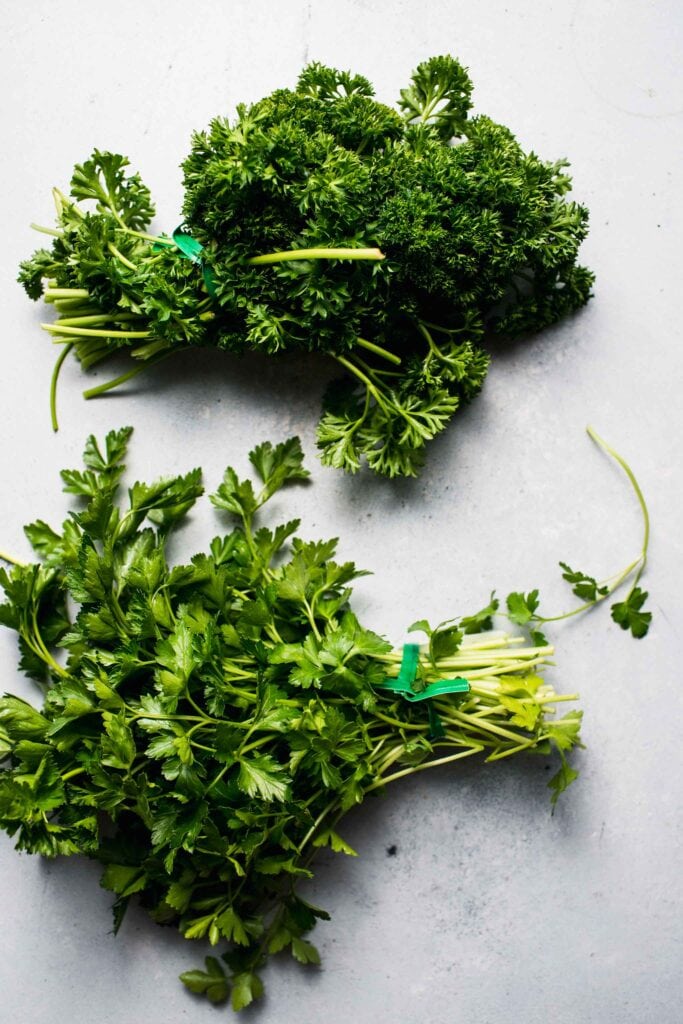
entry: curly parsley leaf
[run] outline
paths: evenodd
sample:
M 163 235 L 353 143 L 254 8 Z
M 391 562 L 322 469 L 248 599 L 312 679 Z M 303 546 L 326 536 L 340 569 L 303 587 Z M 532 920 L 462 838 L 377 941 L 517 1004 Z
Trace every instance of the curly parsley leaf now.
M 58 315 L 42 327 L 63 346 L 52 377 L 51 412 L 56 430 L 55 384 L 64 359 L 72 350 L 85 370 L 125 350 L 135 361 L 128 372 L 85 391 L 88 398 L 104 393 L 179 350 L 198 345 L 234 352 L 319 352 L 336 361 L 346 378 L 330 384 L 316 436 L 323 463 L 355 473 L 363 463 L 382 476 L 416 476 L 424 462 L 425 448 L 482 388 L 490 361 L 481 344 L 485 333 L 507 339 L 543 329 L 582 306 L 590 297 L 593 274 L 576 263 L 589 220 L 586 208 L 566 198 L 571 185 L 564 160 L 546 162 L 521 147 L 510 130 L 484 116 L 470 117 L 472 84 L 467 71 L 453 56 L 436 56 L 418 65 L 395 110 L 376 100 L 366 78 L 312 62 L 292 89 L 278 89 L 249 106 L 240 104 L 233 120 L 218 117 L 196 134 L 184 164 L 183 230 L 156 236 L 145 233 L 153 210 L 149 191 L 121 154 L 98 150 L 74 168 L 69 197 L 56 190 L 57 233 L 50 251 L 42 247 L 20 265 L 19 279 L 32 300 L 43 296 Z M 266 492 L 279 485 L 269 452 L 256 454 Z M 75 493 L 93 494 L 90 477 L 65 480 Z

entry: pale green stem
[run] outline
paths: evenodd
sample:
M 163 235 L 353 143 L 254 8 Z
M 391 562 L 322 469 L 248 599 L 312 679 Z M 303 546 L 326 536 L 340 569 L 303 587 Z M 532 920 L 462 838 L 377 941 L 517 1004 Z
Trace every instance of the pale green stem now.
M 54 324 L 55 327 L 71 326 L 94 326 L 98 324 L 107 323 L 112 321 L 112 316 L 108 314 L 95 313 L 97 314 L 83 314 L 76 316 L 59 317 Z M 127 320 L 132 318 L 130 314 L 116 314 L 116 320 Z
M 74 343 L 70 342 L 65 345 L 56 362 L 52 373 L 50 387 L 50 404 L 51 422 L 54 433 L 59 430 L 56 405 L 56 399 L 57 387 L 60 370 Z
M 376 354 L 382 358 L 398 366 L 401 366 L 401 359 L 393 353 L 382 347 L 370 341 L 360 337 L 356 337 L 357 344 L 361 347 Z
M 629 480 L 638 500 L 642 512 L 644 527 L 642 550 L 642 562 L 634 583 L 636 585 L 645 568 L 649 543 L 650 529 L 649 513 L 643 493 L 633 472 L 622 456 L 611 447 L 592 427 L 588 425 L 587 432 L 592 440 L 606 451 L 621 467 Z
M 26 567 L 28 563 L 23 562 L 4 551 L 0 550 L 0 560 L 5 562 L 22 568 Z
M 97 337 L 121 339 L 126 339 L 147 338 L 151 336 L 151 332 L 147 331 L 131 331 L 103 330 L 73 327 L 62 327 L 57 323 L 52 324 L 42 323 L 40 327 L 50 333 L 81 337 Z
M 136 271 L 137 267 L 123 254 L 120 251 L 113 243 L 109 242 L 108 247 L 111 253 L 125 266 L 132 271 Z
M 147 368 L 157 364 L 173 353 L 167 350 L 160 355 L 145 362 L 137 366 L 116 378 L 97 386 L 83 392 L 83 397 L 88 400 L 99 396 L 111 390 L 132 379 Z
M 384 254 L 377 248 L 312 248 L 308 249 L 299 249 L 266 254 L 249 258 L 245 261 L 251 265 L 263 265 L 300 260 L 319 259 L 338 259 L 379 261 L 385 259 Z
M 422 771 L 452 762 L 481 752 L 485 749 L 483 746 L 477 745 L 458 753 L 424 763 L 420 765 L 410 767 L 378 780 L 365 789 L 366 794 L 383 786 L 389 783 L 416 773 Z
M 90 294 L 87 289 L 67 288 L 58 288 L 49 288 L 44 292 L 43 297 L 46 303 L 56 299 L 85 299 L 90 298 Z
M 337 355 L 333 355 L 333 358 L 358 378 L 366 387 L 381 407 L 387 410 L 387 405 L 383 398 L 369 377 L 353 363 L 344 356 Z
M 59 238 L 63 237 L 63 232 L 53 229 L 34 223 L 30 223 L 30 228 L 40 233 Z

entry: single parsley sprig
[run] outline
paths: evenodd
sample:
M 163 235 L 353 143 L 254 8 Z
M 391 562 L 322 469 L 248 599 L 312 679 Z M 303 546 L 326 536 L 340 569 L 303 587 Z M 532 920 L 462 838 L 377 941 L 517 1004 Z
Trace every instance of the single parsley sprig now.
M 122 155 L 98 151 L 74 169 L 68 198 L 56 189 L 57 228 L 38 228 L 54 238 L 51 249 L 41 248 L 22 264 L 19 279 L 30 297 L 53 304 L 58 318 L 42 326 L 63 349 L 54 367 L 51 391 L 52 422 L 56 430 L 56 381 L 67 354 L 73 351 L 86 370 L 125 350 L 135 360 L 132 369 L 84 392 L 89 399 L 121 385 L 178 350 L 200 345 L 241 352 L 320 351 L 334 360 L 344 375 L 327 389 L 317 439 L 323 463 L 355 473 L 365 459 L 372 470 L 391 477 L 417 475 L 427 445 L 482 388 L 490 358 L 481 345 L 485 336 L 515 337 L 547 327 L 588 301 L 594 275 L 577 264 L 578 249 L 587 231 L 587 209 L 565 198 L 571 186 L 564 161 L 549 163 L 523 151 L 509 130 L 484 116 L 469 117 L 471 83 L 466 70 L 452 57 L 435 57 L 418 66 L 395 111 L 376 101 L 368 80 L 314 63 L 304 69 L 294 90 L 280 89 L 249 107 L 239 106 L 233 123 L 219 117 L 195 137 L 184 166 L 184 217 L 187 230 L 170 237 L 148 233 L 154 210 L 149 191 Z
M 312 875 L 316 850 L 324 847 L 353 856 L 339 824 L 348 810 L 406 776 L 474 756 L 493 761 L 524 753 L 559 753 L 560 767 L 550 783 L 553 804 L 577 774 L 566 757 L 580 742 L 581 711 L 558 712 L 577 695 L 557 693 L 540 675 L 554 650 L 493 628 L 494 601 L 477 613 L 434 628 L 420 621 L 429 639 L 419 652 L 414 694 L 445 678 L 466 678 L 467 693 L 435 692 L 429 699 L 407 700 L 385 684 L 398 676 L 404 653 L 361 624 L 350 607 L 351 585 L 362 573 L 353 563 L 335 561 L 336 541 L 303 541 L 297 520 L 266 526 L 262 511 L 275 492 L 308 479 L 298 439 L 258 446 L 249 454 L 257 484 L 228 468 L 211 501 L 233 525 L 185 564 L 168 565 L 166 541 L 202 493 L 200 470 L 148 484 L 136 482 L 118 499 L 130 427 L 86 443 L 83 468 L 63 471 L 64 488 L 80 503 L 58 530 L 38 519 L 25 531 L 41 562 L 0 571 L 6 602 L 0 606 L 0 622 L 18 633 L 22 667 L 45 691 L 41 710 L 10 694 L 0 700 L 0 824 L 23 850 L 47 856 L 85 854 L 103 865 L 102 886 L 113 892 L 116 929 L 134 897 L 162 924 L 173 924 L 189 939 L 205 939 L 226 951 L 181 976 L 189 990 L 240 1009 L 262 994 L 261 970 L 271 954 L 285 950 L 302 963 L 318 963 L 318 954 L 307 934 L 327 914 L 301 897 L 297 884 Z
M 650 523 L 647 505 L 639 484 L 631 468 L 622 456 L 616 451 L 589 426 L 586 431 L 597 445 L 619 464 L 626 475 L 637 498 L 643 521 L 643 537 L 641 550 L 637 557 L 619 572 L 600 582 L 586 573 L 572 569 L 566 562 L 559 562 L 563 579 L 571 585 L 573 594 L 583 603 L 570 611 L 556 615 L 546 616 L 539 613 L 539 592 L 536 588 L 527 593 L 515 592 L 507 596 L 507 616 L 512 623 L 530 628 L 532 641 L 541 643 L 545 640 L 542 633 L 534 630 L 533 626 L 560 621 L 585 612 L 610 597 L 630 579 L 631 585 L 623 601 L 615 602 L 611 607 L 611 617 L 623 630 L 629 630 L 634 638 L 643 638 L 647 633 L 652 620 L 652 613 L 642 608 L 649 595 L 638 586 L 646 566 L 650 535 Z

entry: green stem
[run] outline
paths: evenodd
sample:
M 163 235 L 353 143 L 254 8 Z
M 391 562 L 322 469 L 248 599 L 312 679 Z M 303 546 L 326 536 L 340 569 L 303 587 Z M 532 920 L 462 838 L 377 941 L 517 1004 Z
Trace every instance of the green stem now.
M 356 342 L 359 346 L 378 355 L 382 358 L 398 366 L 401 365 L 401 359 L 393 353 L 382 347 L 370 341 L 360 337 L 356 337 Z
M 634 581 L 633 588 L 637 584 L 646 566 L 650 534 L 650 522 L 648 508 L 641 488 L 633 472 L 628 464 L 619 453 L 614 450 L 592 427 L 588 425 L 587 432 L 592 440 L 613 458 L 621 467 L 625 473 L 635 493 L 641 509 L 644 527 L 641 561 L 640 567 Z
M 176 244 L 172 239 L 161 236 L 157 236 L 144 232 L 137 231 L 127 227 L 124 229 L 131 235 L 146 240 L 173 248 Z
M 426 327 L 444 334 L 451 335 L 456 334 L 465 333 L 466 328 L 447 328 L 430 321 L 423 320 L 418 322 Z
M 43 322 L 40 327 L 49 333 L 63 335 L 67 335 L 79 337 L 98 337 L 120 339 L 128 339 L 149 338 L 152 332 L 146 331 L 124 331 L 88 328 L 70 327 L 61 327 L 58 322 L 49 324 Z
M 28 563 L 23 562 L 4 551 L 0 550 L 0 560 L 5 562 L 22 568 L 26 567 Z
M 455 754 L 434 760 L 415 766 L 410 767 L 378 780 L 365 789 L 365 794 L 373 791 L 389 783 L 416 773 L 422 771 L 458 760 L 482 752 L 485 747 L 477 745 Z
M 108 247 L 111 253 L 125 266 L 129 269 L 135 272 L 137 269 L 136 265 L 131 262 L 112 242 L 108 242 Z
M 67 678 L 68 674 L 56 661 L 48 649 L 44 641 L 40 632 L 37 615 L 37 608 L 34 606 L 31 612 L 31 616 L 32 634 L 36 645 L 30 644 L 33 648 L 38 657 L 42 659 L 52 671 L 63 678 Z M 30 643 L 27 636 L 23 638 Z
M 76 316 L 59 317 L 54 323 L 54 327 L 72 326 L 76 327 L 83 326 L 95 326 L 98 324 L 108 323 L 112 321 L 111 315 L 99 313 L 89 313 Z M 127 320 L 132 319 L 131 314 L 123 314 L 116 314 L 116 321 Z
M 315 259 L 338 259 L 379 261 L 385 259 L 384 254 L 377 248 L 312 248 L 308 249 L 300 249 L 271 253 L 248 258 L 246 262 L 250 265 L 265 265 L 291 261 Z
M 99 396 L 111 390 L 132 379 L 144 370 L 160 362 L 173 353 L 167 349 L 164 353 L 137 366 L 116 378 L 94 387 L 83 392 L 83 397 L 88 400 Z
M 302 851 L 313 836 L 328 814 L 335 806 L 338 802 L 339 797 L 335 797 L 332 801 L 329 802 L 320 814 L 319 814 L 299 845 L 298 850 L 299 855 L 301 855 Z
M 90 299 L 90 294 L 87 289 L 69 288 L 58 288 L 48 288 L 43 294 L 44 301 L 49 302 L 58 299 Z
M 40 225 L 32 222 L 29 226 L 32 229 L 40 233 L 54 237 L 60 238 L 63 237 L 63 232 Z
M 650 534 L 650 522 L 648 508 L 641 488 L 631 468 L 621 455 L 606 442 L 592 427 L 588 426 L 586 430 L 593 441 L 617 462 L 626 475 L 638 500 L 643 520 L 643 538 L 641 552 L 638 557 L 617 574 L 600 582 L 599 586 L 606 586 L 606 592 L 597 594 L 595 599 L 584 603 L 571 611 L 554 616 L 534 616 L 534 621 L 541 623 L 555 622 L 570 618 L 591 608 L 608 598 L 636 571 L 635 577 L 629 593 L 632 593 L 641 578 L 647 562 Z
M 378 404 L 386 411 L 388 411 L 386 403 L 374 384 L 369 377 L 352 362 L 344 356 L 334 355 L 332 357 L 359 379 L 373 396 Z
M 424 732 L 427 726 L 423 725 L 420 725 L 399 720 L 376 710 L 375 709 L 373 716 L 383 722 L 397 728 L 410 730 Z
M 303 605 L 306 616 L 310 624 L 317 641 L 321 641 L 321 635 L 318 629 L 311 606 L 305 598 L 303 600 Z
M 59 430 L 56 405 L 56 397 L 58 380 L 61 368 L 67 356 L 73 347 L 74 343 L 70 342 L 65 345 L 56 362 L 52 373 L 50 387 L 50 404 L 51 422 L 53 430 L 55 433 Z

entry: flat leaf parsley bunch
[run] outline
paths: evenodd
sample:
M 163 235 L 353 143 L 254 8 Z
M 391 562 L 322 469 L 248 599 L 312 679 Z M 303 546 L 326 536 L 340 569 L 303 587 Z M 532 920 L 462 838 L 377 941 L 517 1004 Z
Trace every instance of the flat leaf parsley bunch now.
M 351 585 L 364 572 L 334 560 L 336 541 L 305 541 L 298 536 L 298 519 L 270 527 L 260 522 L 263 507 L 282 486 L 307 480 L 298 439 L 257 446 L 249 456 L 259 485 L 229 469 L 210 501 L 237 524 L 185 564 L 168 566 L 165 543 L 202 493 L 201 471 L 130 487 L 126 504 L 116 500 L 130 428 L 110 432 L 102 446 L 90 436 L 84 452 L 85 469 L 63 471 L 64 488 L 82 501 L 57 531 L 40 519 L 25 528 L 40 563 L 14 565 L 0 576 L 7 600 L 0 607 L 0 622 L 18 632 L 22 668 L 45 689 L 42 710 L 10 694 L 0 700 L 0 825 L 17 839 L 17 848 L 47 856 L 84 854 L 103 864 L 102 884 L 115 893 L 114 914 L 117 928 L 133 896 L 162 924 L 175 924 L 185 936 L 227 946 L 221 958 L 207 957 L 205 969 L 182 975 L 189 989 L 240 1009 L 262 993 L 259 971 L 271 953 L 287 950 L 299 962 L 319 962 L 307 933 L 327 915 L 296 891 L 299 882 L 312 876 L 314 852 L 321 847 L 353 855 L 338 829 L 343 814 L 390 783 L 427 769 L 479 754 L 492 761 L 527 752 L 559 755 L 559 769 L 550 782 L 553 803 L 577 775 L 567 756 L 579 742 L 581 711 L 558 712 L 576 694 L 557 694 L 540 674 L 554 652 L 541 629 L 538 591 L 508 595 L 506 616 L 522 630 L 516 636 L 491 627 L 500 607 L 495 597 L 479 612 L 432 627 L 425 619 L 413 624 L 427 642 L 398 650 L 359 622 L 350 607 Z M 649 623 L 638 582 L 647 554 L 647 514 L 643 500 L 646 534 L 641 556 L 604 585 L 580 572 L 571 580 L 583 610 L 604 599 L 635 573 L 635 581 L 615 620 L 642 636 Z
M 208 345 L 234 352 L 322 351 L 333 358 L 346 375 L 329 386 L 317 435 L 324 463 L 355 472 L 364 458 L 374 471 L 390 476 L 417 474 L 426 443 L 445 428 L 460 405 L 479 393 L 490 361 L 481 344 L 485 334 L 508 338 L 543 329 L 586 303 L 594 276 L 577 263 L 578 248 L 587 231 L 587 209 L 565 198 L 571 186 L 564 160 L 548 163 L 522 149 L 510 130 L 485 116 L 468 117 L 472 85 L 465 69 L 452 57 L 435 57 L 418 66 L 395 111 L 375 100 L 368 79 L 315 64 L 305 67 L 294 90 L 280 89 L 249 107 L 239 106 L 234 122 L 219 117 L 195 137 L 184 167 L 184 228 L 170 237 L 147 233 L 154 210 L 149 191 L 136 174 L 126 174 L 127 158 L 99 150 L 74 169 L 69 197 L 56 190 L 57 228 L 43 228 L 55 241 L 22 264 L 20 279 L 29 295 L 53 304 L 59 317 L 44 327 L 64 348 L 55 368 L 52 409 L 55 427 L 54 385 L 64 357 L 72 348 L 85 369 L 124 349 L 138 362 L 135 368 L 84 393 L 90 398 L 133 377 L 139 370 L 187 346 Z
M 558 695 L 538 674 L 553 652 L 551 646 L 490 629 L 497 601 L 476 614 L 433 628 L 421 621 L 429 641 L 420 649 L 407 700 L 397 689 L 405 656 L 360 623 L 349 606 L 352 581 L 363 574 L 351 563 L 334 562 L 335 541 L 309 542 L 297 537 L 297 520 L 271 527 L 257 524 L 263 506 L 283 485 L 307 478 L 298 440 L 257 446 L 250 456 L 260 487 L 229 469 L 211 501 L 238 524 L 186 564 L 169 567 L 165 553 L 167 538 L 203 491 L 199 472 L 130 487 L 126 505 L 115 501 L 130 429 L 111 432 L 102 446 L 89 437 L 83 470 L 64 471 L 65 489 L 84 500 L 58 531 L 39 520 L 25 529 L 42 562 L 0 571 L 7 602 L 0 606 L 0 621 L 18 632 L 22 667 L 46 692 L 41 711 L 13 695 L 0 699 L 0 823 L 23 850 L 50 856 L 82 853 L 103 863 L 102 885 L 114 892 L 116 927 L 134 895 L 160 923 L 175 923 L 185 936 L 228 945 L 222 959 L 208 958 L 205 971 L 190 971 L 182 977 L 190 989 L 241 1008 L 262 992 L 258 972 L 270 953 L 288 949 L 299 962 L 318 962 L 317 952 L 305 936 L 324 913 L 296 892 L 299 881 L 311 877 L 313 855 L 320 846 L 352 854 L 337 828 L 344 814 L 372 793 L 417 771 L 481 753 L 491 761 L 527 751 L 560 753 L 560 770 L 551 782 L 554 800 L 575 776 L 565 757 L 579 741 L 580 712 L 554 713 L 575 695 Z M 465 680 L 462 692 L 442 692 L 444 677 Z

